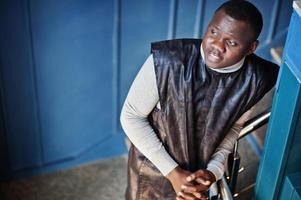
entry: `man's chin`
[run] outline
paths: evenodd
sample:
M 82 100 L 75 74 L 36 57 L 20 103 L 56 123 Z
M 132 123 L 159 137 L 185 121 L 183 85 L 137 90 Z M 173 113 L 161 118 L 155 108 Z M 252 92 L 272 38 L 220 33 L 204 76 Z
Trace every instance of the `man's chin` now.
M 224 66 L 220 63 L 216 63 L 206 62 L 206 66 L 208 66 L 209 68 L 220 69 L 218 68 L 223 68 Z
M 223 61 L 222 59 L 216 60 L 218 59 L 213 59 L 208 56 L 206 56 L 205 62 L 208 67 L 216 69 L 221 68 L 225 67 L 224 66 L 222 61 Z

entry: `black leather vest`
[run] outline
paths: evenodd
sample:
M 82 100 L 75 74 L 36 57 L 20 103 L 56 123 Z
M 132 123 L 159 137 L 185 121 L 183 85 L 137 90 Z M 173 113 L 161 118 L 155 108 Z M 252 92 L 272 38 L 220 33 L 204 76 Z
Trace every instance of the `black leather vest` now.
M 212 155 L 234 123 L 245 112 L 260 100 L 274 85 L 276 81 L 278 72 L 278 66 L 272 63 L 260 58 L 254 54 L 247 56 L 243 65 L 239 70 L 231 73 L 220 73 L 212 70 L 205 65 L 200 53 L 201 39 L 177 39 L 152 43 L 151 53 L 153 54 L 155 70 L 161 108 L 159 111 L 156 107 L 149 116 L 149 121 L 168 152 L 181 167 L 192 172 L 201 168 L 205 168 Z M 163 176 L 150 161 L 146 158 L 132 145 L 129 155 L 127 199 L 165 199 L 175 199 L 175 194 L 171 185 L 167 179 Z

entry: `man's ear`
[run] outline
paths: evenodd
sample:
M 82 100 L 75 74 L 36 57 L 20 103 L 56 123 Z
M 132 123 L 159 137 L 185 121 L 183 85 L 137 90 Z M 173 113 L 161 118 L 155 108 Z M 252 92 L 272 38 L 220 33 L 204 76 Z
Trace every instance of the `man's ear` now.
M 254 51 L 255 53 L 255 51 L 258 46 L 259 42 L 260 41 L 256 40 L 255 41 L 251 43 L 249 50 L 247 54 L 248 55 L 252 54 Z

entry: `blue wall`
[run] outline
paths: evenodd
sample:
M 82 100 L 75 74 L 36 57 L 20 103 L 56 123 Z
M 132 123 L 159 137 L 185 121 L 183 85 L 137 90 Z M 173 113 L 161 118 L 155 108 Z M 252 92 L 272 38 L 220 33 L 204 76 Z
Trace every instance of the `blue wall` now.
M 201 37 L 205 31 L 214 10 L 224 1 L 188 0 L 150 0 L 146 1 L 136 0 L 92 0 L 88 1 L 80 0 L 63 0 L 59 1 L 33 0 L 1 0 L 0 5 L 0 172 L 1 177 L 18 177 L 60 169 L 125 153 L 126 149 L 123 142 L 124 136 L 119 124 L 119 113 L 128 90 L 133 79 L 149 53 L 150 42 L 158 40 L 186 37 Z M 260 38 L 261 46 L 257 52 L 266 58 L 270 59 L 269 52 L 270 47 L 280 45 L 285 39 L 289 19 L 292 9 L 292 1 L 279 0 L 269 1 L 252 0 L 262 12 L 266 23 Z

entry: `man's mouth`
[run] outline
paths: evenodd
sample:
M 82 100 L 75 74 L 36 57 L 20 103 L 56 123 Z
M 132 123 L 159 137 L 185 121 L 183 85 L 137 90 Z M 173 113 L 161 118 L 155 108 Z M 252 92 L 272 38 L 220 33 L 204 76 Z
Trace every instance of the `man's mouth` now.
M 217 52 L 213 51 L 210 51 L 208 54 L 208 60 L 211 62 L 220 62 L 222 60 L 222 56 Z

